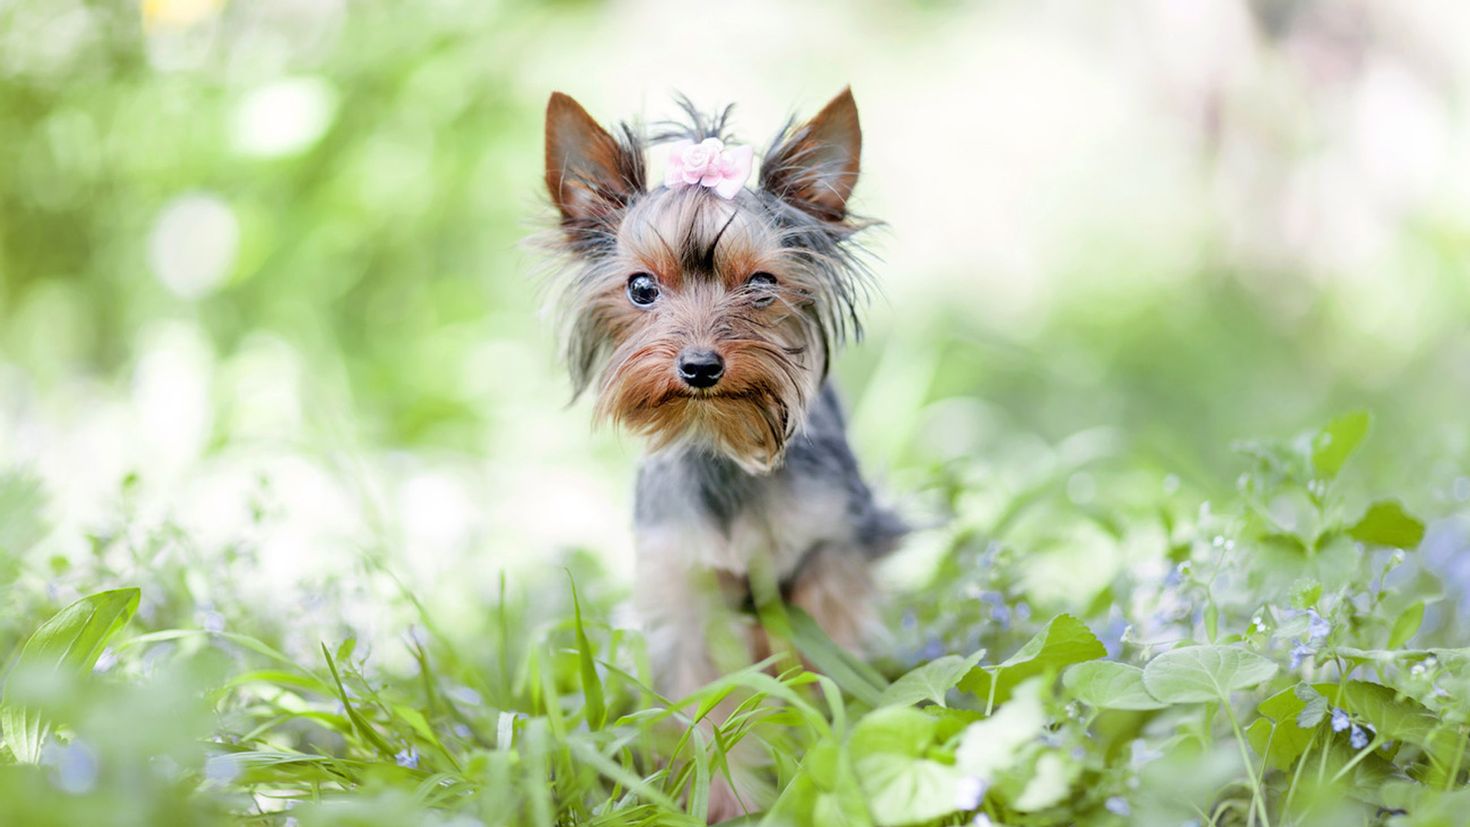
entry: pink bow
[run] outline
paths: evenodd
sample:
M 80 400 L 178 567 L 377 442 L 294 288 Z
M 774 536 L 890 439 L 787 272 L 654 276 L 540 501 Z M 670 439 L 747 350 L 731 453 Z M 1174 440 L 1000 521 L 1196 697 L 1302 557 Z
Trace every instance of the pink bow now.
M 698 184 L 713 189 L 721 198 L 730 199 L 742 188 L 752 169 L 753 147 L 743 146 L 726 149 L 722 141 L 716 138 L 708 138 L 697 144 L 690 140 L 682 140 L 672 144 L 664 184 L 672 189 Z

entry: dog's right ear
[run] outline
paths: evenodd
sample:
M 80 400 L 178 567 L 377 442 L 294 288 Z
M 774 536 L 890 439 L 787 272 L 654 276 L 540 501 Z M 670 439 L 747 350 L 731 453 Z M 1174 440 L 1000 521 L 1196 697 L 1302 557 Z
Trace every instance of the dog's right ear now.
M 622 143 L 606 131 L 571 97 L 559 92 L 552 92 L 547 106 L 545 134 L 545 179 L 550 196 L 560 211 L 565 224 L 573 225 L 604 220 L 625 206 L 644 186 L 644 167 L 642 154 L 629 131 L 625 129 Z
M 824 221 L 840 223 L 847 217 L 847 202 L 858 179 L 862 139 L 857 108 L 850 88 L 845 88 L 812 119 L 799 127 L 787 127 L 762 161 L 760 179 L 762 188 L 793 204 L 800 209 Z

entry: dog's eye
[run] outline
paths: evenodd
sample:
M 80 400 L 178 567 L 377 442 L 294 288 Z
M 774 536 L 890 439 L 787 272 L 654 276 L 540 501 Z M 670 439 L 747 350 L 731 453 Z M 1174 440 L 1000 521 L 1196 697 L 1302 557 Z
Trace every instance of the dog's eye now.
M 634 304 L 640 306 L 649 306 L 659 297 L 659 286 L 652 274 L 639 272 L 632 275 L 629 279 L 627 287 L 627 294 L 630 301 Z
M 752 302 L 758 306 L 765 306 L 774 301 L 777 284 L 777 279 L 772 274 L 764 272 L 757 272 L 749 277 L 747 281 L 747 287 L 752 289 L 756 294 Z

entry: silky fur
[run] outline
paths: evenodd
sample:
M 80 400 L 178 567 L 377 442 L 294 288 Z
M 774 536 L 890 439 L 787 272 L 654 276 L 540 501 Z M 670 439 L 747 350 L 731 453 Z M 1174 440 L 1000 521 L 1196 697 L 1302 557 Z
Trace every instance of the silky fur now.
M 725 200 L 704 187 L 649 187 L 644 156 L 650 142 L 634 127 L 604 130 L 571 98 L 553 93 L 547 112 L 546 183 L 560 219 L 545 241 L 553 255 L 559 326 L 575 393 L 595 392 L 595 417 L 645 437 L 648 450 L 639 470 L 635 514 L 638 570 L 634 595 L 659 689 L 677 699 L 768 651 L 765 635 L 747 612 L 754 572 L 774 579 L 783 598 L 809 613 L 838 643 L 855 649 L 874 638 L 876 594 L 871 562 L 892 550 L 908 530 L 901 519 L 874 501 L 848 445 L 841 410 L 826 375 L 835 348 L 862 333 L 858 309 L 868 295 L 869 275 L 856 235 L 872 223 L 852 216 L 846 205 L 858 173 L 861 136 L 852 95 L 845 90 L 810 121 L 785 126 L 762 156 L 758 186 Z M 712 782 L 709 815 L 712 822 L 760 805 L 749 744 L 729 756 L 734 784 Z M 684 101 L 687 124 L 666 126 L 652 140 L 727 138 L 730 109 L 706 116 Z M 724 375 L 712 387 L 697 389 L 680 380 L 676 367 L 681 351 L 714 351 L 724 359 Z M 661 291 L 652 306 L 634 305 L 626 290 L 632 275 L 652 274 Z M 751 283 L 755 273 L 773 277 L 775 285 Z

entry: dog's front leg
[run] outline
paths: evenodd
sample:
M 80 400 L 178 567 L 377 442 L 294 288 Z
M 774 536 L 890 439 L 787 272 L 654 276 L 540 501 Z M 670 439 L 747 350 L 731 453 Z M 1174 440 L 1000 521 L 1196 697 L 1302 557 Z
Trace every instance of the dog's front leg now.
M 639 533 L 635 604 L 645 631 L 651 665 L 658 690 L 676 702 L 729 672 L 750 664 L 750 631 L 731 609 L 725 581 L 714 570 L 692 563 L 688 541 L 668 534 L 644 531 Z M 720 774 L 711 779 L 708 819 L 711 824 L 757 810 L 755 774 L 756 754 L 753 744 L 738 744 L 726 752 L 726 764 L 731 781 Z M 735 700 L 725 699 L 699 723 L 707 744 L 713 742 L 715 727 L 724 722 L 736 707 Z

